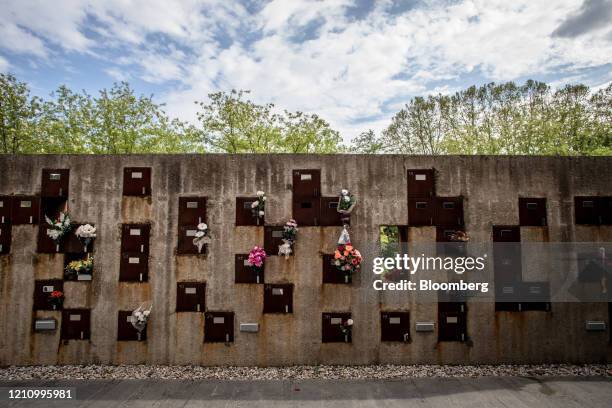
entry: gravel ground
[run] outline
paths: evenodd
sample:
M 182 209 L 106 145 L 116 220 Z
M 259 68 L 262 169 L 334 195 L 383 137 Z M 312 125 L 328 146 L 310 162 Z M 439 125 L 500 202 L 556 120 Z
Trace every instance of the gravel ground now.
M 612 376 L 612 364 L 604 365 L 575 365 L 555 364 L 553 365 L 490 365 L 468 366 L 414 365 L 315 366 L 270 367 L 266 368 L 254 367 L 212 367 L 190 366 L 135 365 L 113 366 L 106 365 L 64 366 L 15 366 L 0 368 L 0 381 L 21 380 L 42 380 L 141 379 L 168 379 L 191 380 L 213 379 L 224 380 L 278 380 L 291 379 L 295 380 L 318 379 L 394 379 L 448 377 L 519 376 L 523 377 L 542 376 Z

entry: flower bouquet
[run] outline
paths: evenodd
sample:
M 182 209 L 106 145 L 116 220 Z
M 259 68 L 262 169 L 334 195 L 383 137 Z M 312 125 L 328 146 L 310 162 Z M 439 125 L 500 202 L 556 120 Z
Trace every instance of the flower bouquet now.
M 88 223 L 83 225 L 79 226 L 75 232 L 75 234 L 78 238 L 84 245 L 84 252 L 87 252 L 88 246 L 93 240 L 96 236 L 96 228 Z
M 350 237 L 346 228 L 344 228 L 339 239 L 337 248 L 334 254 L 334 264 L 338 270 L 350 275 L 359 270 L 362 261 L 362 257 L 359 251 L 350 244 Z
M 93 269 L 93 256 L 83 260 L 76 260 L 71 262 L 66 266 L 65 271 L 65 279 L 79 279 L 79 276 L 87 275 L 91 276 Z
M 259 281 L 259 274 L 263 269 L 264 262 L 267 256 L 267 255 L 264 249 L 256 245 L 250 252 L 248 258 L 248 264 L 257 274 L 257 278 Z
M 209 244 L 211 242 L 210 233 L 207 224 L 203 223 L 199 223 L 197 227 L 197 231 L 194 238 L 192 242 L 197 248 L 199 253 L 201 253 L 202 249 L 205 244 Z
M 142 333 L 145 329 L 147 325 L 150 315 L 152 307 L 151 303 L 143 303 L 136 309 L 132 312 L 131 319 L 131 323 L 138 332 L 138 339 L 140 342 Z
M 259 220 L 264 218 L 265 214 L 265 205 L 266 197 L 264 191 L 257 191 L 257 200 L 251 204 L 251 210 L 253 215 L 256 219 L 259 226 Z
M 354 324 L 353 319 L 349 318 L 339 327 L 341 331 L 345 337 L 345 342 L 349 343 L 349 337 L 352 332 L 353 322 Z
M 337 212 L 341 214 L 341 220 L 343 224 L 347 224 L 351 221 L 349 215 L 353 210 L 355 206 L 356 202 L 356 198 L 351 194 L 349 190 L 345 189 L 342 189 L 338 201 Z
M 52 239 L 56 244 L 56 251 L 59 252 L 59 247 L 60 243 L 65 236 L 72 230 L 71 220 L 69 214 L 66 212 L 60 212 L 59 217 L 54 221 L 45 215 L 45 219 L 47 223 L 51 228 L 48 228 L 46 232 L 48 237 Z
M 48 301 L 51 305 L 54 311 L 62 307 L 64 299 L 64 295 L 62 291 L 57 290 L 53 290 L 50 294 L 48 298 Z
M 298 225 L 294 219 L 290 219 L 285 225 L 283 230 L 282 237 L 283 244 L 279 245 L 279 255 L 284 255 L 286 260 L 291 255 L 293 251 L 293 247 L 297 237 Z

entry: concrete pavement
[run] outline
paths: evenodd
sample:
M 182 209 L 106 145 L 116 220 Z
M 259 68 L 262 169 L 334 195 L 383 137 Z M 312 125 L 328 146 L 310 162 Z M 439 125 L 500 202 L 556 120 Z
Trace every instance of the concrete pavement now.
M 82 408 L 115 407 L 170 407 L 174 408 L 209 407 L 305 407 L 435 407 L 443 408 L 508 407 L 516 408 L 527 407 L 610 407 L 612 403 L 612 379 L 601 377 L 482 377 L 478 378 L 420 378 L 409 380 L 353 380 L 333 381 L 329 380 L 279 381 L 194 381 L 158 380 L 31 381 L 0 382 L 0 387 L 76 387 L 76 400 L 71 401 L 45 400 L 6 400 L 7 388 L 2 388 L 1 407 L 78 407 Z

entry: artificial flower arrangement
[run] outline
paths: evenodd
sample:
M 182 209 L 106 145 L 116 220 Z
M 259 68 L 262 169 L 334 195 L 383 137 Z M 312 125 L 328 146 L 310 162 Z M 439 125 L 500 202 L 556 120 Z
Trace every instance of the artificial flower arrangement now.
M 266 197 L 264 191 L 257 191 L 257 200 L 251 204 L 251 210 L 253 215 L 256 219 L 259 225 L 259 220 L 264 218 L 265 214 L 265 207 Z
M 51 305 L 54 311 L 62 307 L 64 299 L 64 295 L 62 291 L 57 290 L 53 290 L 50 294 L 48 298 L 48 301 Z
M 68 279 L 78 279 L 79 275 L 91 275 L 93 270 L 93 257 L 89 257 L 86 259 L 73 261 L 68 264 L 65 269 L 65 277 Z
M 84 247 L 84 252 L 87 252 L 89 244 L 96 238 L 96 228 L 88 223 L 83 225 L 79 226 L 75 232 L 75 234 L 79 240 L 83 243 Z
M 147 325 L 149 317 L 151 312 L 152 306 L 151 304 L 143 303 L 136 309 L 132 312 L 131 319 L 131 323 L 137 331 L 138 340 L 140 341 L 142 333 L 145 329 Z
M 352 332 L 353 322 L 354 324 L 353 319 L 349 318 L 341 325 L 340 324 L 340 329 L 343 334 L 345 337 L 345 342 L 348 342 L 349 337 Z
M 348 189 L 342 189 L 340 194 L 338 203 L 337 210 L 340 213 L 346 214 L 350 214 L 354 208 L 356 203 L 356 198 L 352 195 Z
M 69 214 L 66 212 L 60 212 L 59 217 L 54 221 L 45 215 L 45 219 L 47 223 L 51 228 L 48 228 L 46 232 L 48 237 L 52 239 L 56 244 L 56 250 L 59 251 L 59 245 L 62 240 L 72 229 L 71 220 Z
M 205 244 L 211 243 L 210 232 L 206 223 L 201 223 L 197 225 L 197 231 L 194 238 L 192 242 L 197 248 L 199 253 L 201 253 L 202 249 Z
M 282 237 L 283 244 L 279 245 L 279 249 L 278 253 L 280 257 L 280 255 L 284 255 L 286 260 L 292 254 L 294 245 L 297 237 L 298 225 L 294 219 L 290 219 L 285 225 L 283 230 Z
M 263 270 L 263 265 L 267 255 L 264 249 L 256 245 L 250 252 L 248 258 L 248 262 L 249 266 L 253 268 L 257 272 Z
M 350 275 L 359 270 L 362 261 L 362 257 L 359 251 L 351 245 L 350 237 L 346 228 L 344 228 L 338 241 L 338 246 L 334 254 L 334 264 L 337 269 Z

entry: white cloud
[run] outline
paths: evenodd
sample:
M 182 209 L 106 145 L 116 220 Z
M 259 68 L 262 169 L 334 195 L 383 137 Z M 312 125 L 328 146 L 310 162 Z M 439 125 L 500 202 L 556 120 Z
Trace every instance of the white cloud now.
M 9 64 L 7 60 L 1 56 L 0 57 L 0 72 L 7 72 L 9 67 Z
M 592 30 L 575 37 L 559 37 L 551 34 L 581 8 L 582 0 L 558 0 L 551 2 L 524 0 L 466 0 L 455 2 L 426 2 L 399 15 L 389 15 L 389 1 L 376 2 L 374 9 L 357 21 L 345 14 L 353 2 L 346 0 L 312 2 L 303 0 L 275 0 L 261 5 L 254 15 L 238 3 L 209 0 L 172 2 L 161 0 L 55 1 L 0 1 L 0 8 L 6 10 L 0 18 L 0 29 L 12 33 L 14 40 L 0 40 L 0 47 L 15 52 L 42 57 L 53 55 L 55 46 L 64 50 L 96 55 L 109 63 L 106 73 L 116 79 L 137 77 L 155 84 L 172 83 L 175 88 L 167 89 L 163 96 L 168 104 L 168 112 L 193 121 L 196 109 L 193 100 L 204 100 L 207 94 L 219 89 L 250 89 L 257 102 L 273 101 L 282 108 L 319 113 L 349 138 L 370 127 L 382 129 L 397 106 L 412 95 L 430 92 L 450 92 L 457 86 L 450 81 L 468 77 L 488 81 L 503 81 L 531 75 L 557 73 L 562 77 L 573 77 L 581 69 L 611 63 L 612 37 L 610 28 Z M 317 26 L 302 43 L 296 41 L 312 23 Z
M 105 73 L 115 80 L 116 81 L 128 81 L 131 77 L 129 73 L 116 67 L 113 67 L 105 69 Z

